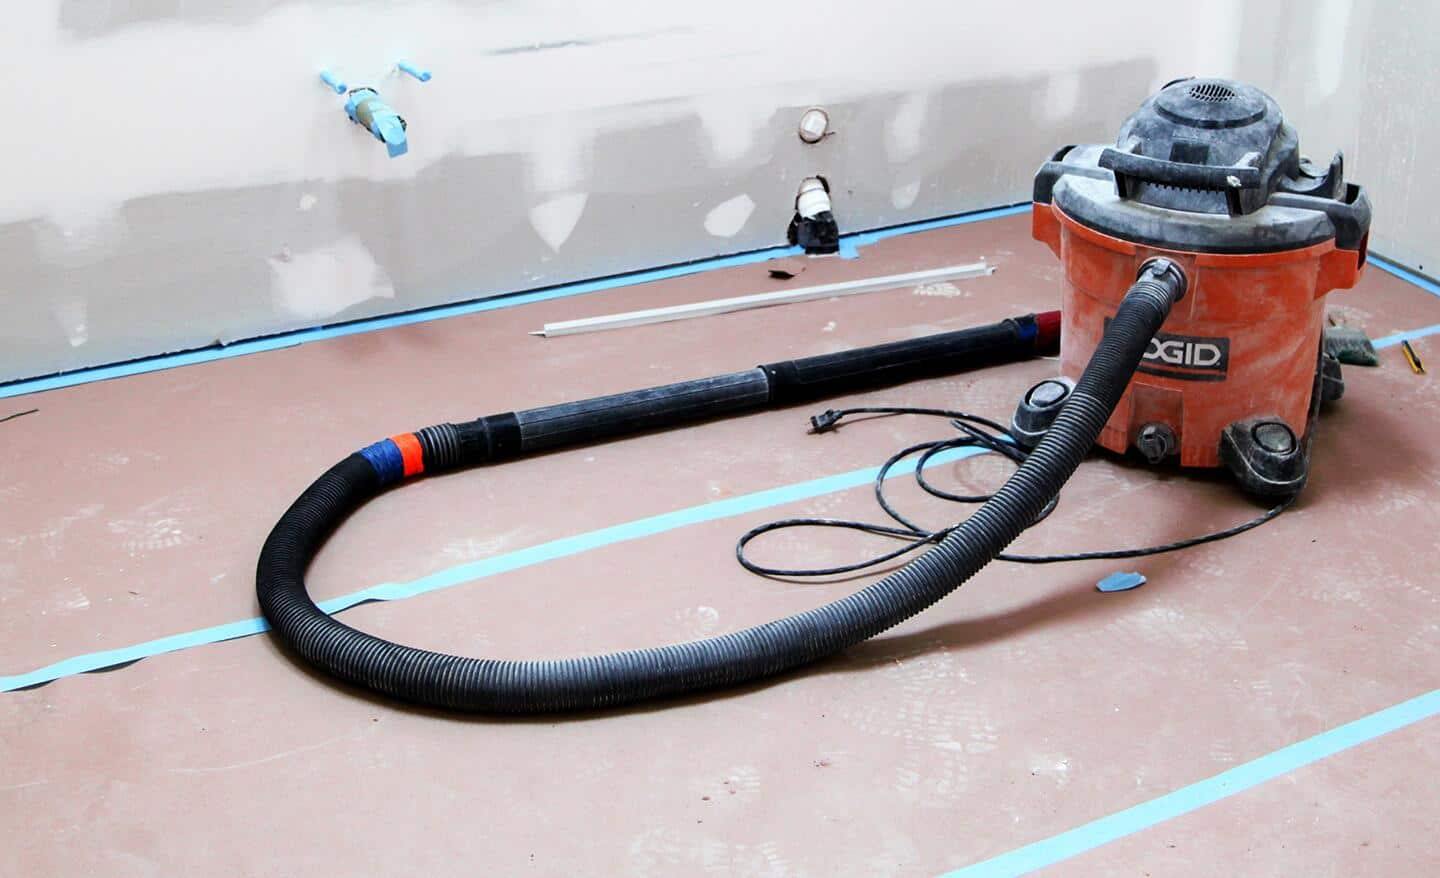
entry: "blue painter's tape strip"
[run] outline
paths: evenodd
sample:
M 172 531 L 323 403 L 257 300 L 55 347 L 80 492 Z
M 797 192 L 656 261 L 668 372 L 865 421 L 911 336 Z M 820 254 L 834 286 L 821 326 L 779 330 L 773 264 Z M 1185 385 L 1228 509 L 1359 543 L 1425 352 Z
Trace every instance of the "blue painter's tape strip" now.
M 0 385 L 0 399 L 275 350 L 312 342 L 443 319 L 456 316 L 485 312 L 716 270 L 759 263 L 782 257 L 804 255 L 800 247 L 779 247 L 563 285 L 526 293 L 510 294 L 330 326 L 312 328 L 225 345 L 119 363 Z M 842 237 L 842 257 L 854 258 L 859 247 L 902 235 L 1006 217 L 1030 210 L 1029 204 L 982 211 Z
M 404 462 L 402 453 L 394 441 L 388 438 L 361 449 L 359 453 L 369 461 L 376 471 L 382 485 L 388 485 L 402 480 L 404 476 Z
M 1358 745 L 1440 714 L 1440 690 L 1433 691 L 1267 754 L 1222 773 L 1052 837 L 1025 846 L 999 856 L 946 874 L 943 878 L 997 878 L 1027 874 L 1094 849 L 1115 840 L 1191 812 Z
M 743 495 L 567 537 L 517 551 L 449 568 L 408 582 L 381 584 L 317 603 L 326 613 L 335 613 L 369 601 L 403 599 L 611 545 L 647 537 L 699 523 L 710 522 L 873 483 L 879 468 L 867 468 Z M 123 648 L 79 656 L 22 674 L 0 677 L 0 691 L 11 691 L 43 684 L 67 676 L 109 668 L 152 656 L 268 631 L 268 623 L 259 617 L 171 636 Z M 960 460 L 981 453 L 983 449 L 959 448 L 933 455 L 926 467 Z M 913 459 L 896 464 L 889 472 L 890 478 L 914 473 Z
M 259 617 L 165 637 L 142 643 L 106 651 L 76 656 L 28 673 L 10 676 L 0 676 L 0 691 L 11 691 L 39 685 L 68 676 L 116 667 L 146 658 L 203 644 L 211 644 L 258 634 L 269 629 L 268 622 Z
M 1367 256 L 1367 263 L 1410 283 L 1431 294 L 1440 297 L 1440 284 L 1424 276 L 1410 270 L 1387 258 L 1371 252 Z
M 1440 334 L 1440 323 L 1429 326 L 1397 333 L 1372 341 L 1374 348 L 1380 349 L 1396 345 L 1405 340 L 1413 340 L 1433 335 Z

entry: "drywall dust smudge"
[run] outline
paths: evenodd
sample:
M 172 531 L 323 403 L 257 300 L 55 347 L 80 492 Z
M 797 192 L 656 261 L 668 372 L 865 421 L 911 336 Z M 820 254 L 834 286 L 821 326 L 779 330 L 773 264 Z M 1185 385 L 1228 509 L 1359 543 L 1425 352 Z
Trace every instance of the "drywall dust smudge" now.
M 180 519 L 173 517 L 163 517 L 151 520 L 132 519 L 111 521 L 108 525 L 109 530 L 119 538 L 123 549 L 133 557 L 157 551 L 192 544 L 196 538 L 184 531 Z
M 725 201 L 713 208 L 707 213 L 704 223 L 705 230 L 713 236 L 725 238 L 733 237 L 744 227 L 755 210 L 756 204 L 747 194 L 741 194 Z
M 916 178 L 899 183 L 893 187 L 891 193 L 891 205 L 898 210 L 904 210 L 913 206 L 917 199 L 921 190 L 921 179 Z
M 891 162 L 905 162 L 919 155 L 924 145 L 923 135 L 929 109 L 929 95 L 922 93 L 918 93 L 909 96 L 902 102 L 886 128 L 884 142 L 885 152 Z
M 581 217 L 588 201 L 588 193 L 572 193 L 553 198 L 535 206 L 529 212 L 529 220 L 532 227 L 552 251 L 558 252 L 573 232 Z
M 947 298 L 965 297 L 967 294 L 952 283 L 943 281 L 942 282 L 930 283 L 920 285 L 913 290 L 913 294 L 917 296 Z
M 57 300 L 52 307 L 55 319 L 65 334 L 67 340 L 71 347 L 80 347 L 89 340 L 88 316 L 88 308 L 85 300 L 75 296 L 66 296 Z
M 694 607 L 685 607 L 675 612 L 675 619 L 681 631 L 686 637 L 693 638 L 708 637 L 718 632 L 721 627 L 721 619 L 718 610 L 709 606 L 701 605 Z
M 1074 114 L 1079 104 L 1081 85 L 1079 73 L 1075 70 L 1062 70 L 1053 75 L 1046 84 L 1041 100 L 1041 112 L 1047 120 L 1062 120 Z
M 394 299 L 395 291 L 391 280 L 358 238 L 349 235 L 330 245 L 298 253 L 285 249 L 268 258 L 272 279 L 272 301 L 276 309 L 286 315 L 311 320 L 331 317 L 357 304 L 375 298 Z

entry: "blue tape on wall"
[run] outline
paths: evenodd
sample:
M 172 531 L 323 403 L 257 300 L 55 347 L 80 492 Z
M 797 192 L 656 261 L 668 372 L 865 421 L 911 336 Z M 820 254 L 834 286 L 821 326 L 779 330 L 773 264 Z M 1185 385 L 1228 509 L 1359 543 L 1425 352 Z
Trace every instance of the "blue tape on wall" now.
M 242 342 L 75 371 L 0 385 L 0 399 L 269 351 L 322 340 L 518 306 L 716 270 L 754 264 L 788 256 L 804 255 L 800 247 L 778 247 L 553 287 L 527 293 L 505 295 L 337 325 L 302 330 Z M 841 258 L 856 258 L 859 247 L 897 236 L 1006 217 L 1029 211 L 1029 204 L 993 209 L 841 237 Z
M 407 582 L 381 584 L 318 603 L 321 609 L 332 614 L 369 601 L 400 600 L 606 546 L 650 536 L 694 524 L 709 522 L 873 483 L 879 468 L 867 468 L 717 501 L 564 538 L 517 551 L 453 567 Z M 0 677 L 0 691 L 11 691 L 44 684 L 67 676 L 110 668 L 156 655 L 256 634 L 269 630 L 266 621 L 259 617 L 170 636 L 113 650 L 78 656 L 25 673 Z M 926 468 L 985 453 L 983 449 L 959 448 L 933 455 Z M 889 479 L 914 473 L 914 459 L 893 466 Z

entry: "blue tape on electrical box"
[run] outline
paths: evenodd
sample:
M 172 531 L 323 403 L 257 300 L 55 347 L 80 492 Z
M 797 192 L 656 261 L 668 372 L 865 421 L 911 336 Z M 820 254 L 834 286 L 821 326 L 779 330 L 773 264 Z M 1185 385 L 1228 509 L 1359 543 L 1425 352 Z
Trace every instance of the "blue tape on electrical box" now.
M 419 67 L 405 60 L 402 60 L 397 63 L 397 68 L 401 71 L 409 75 L 422 82 L 427 82 L 431 80 L 432 74 L 430 70 Z

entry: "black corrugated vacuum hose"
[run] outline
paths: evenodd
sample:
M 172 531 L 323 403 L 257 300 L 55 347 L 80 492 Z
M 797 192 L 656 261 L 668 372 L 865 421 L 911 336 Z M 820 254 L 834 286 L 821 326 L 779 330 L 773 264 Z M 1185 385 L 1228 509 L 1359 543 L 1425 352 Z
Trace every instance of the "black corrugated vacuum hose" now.
M 932 549 L 862 590 L 818 608 L 747 629 L 697 641 L 603 655 L 554 660 L 508 661 L 459 657 L 399 645 L 350 628 L 322 612 L 307 594 L 303 573 L 318 547 L 349 513 L 405 476 L 496 460 L 526 452 L 655 428 L 693 419 L 847 390 L 853 387 L 1029 356 L 1045 332 L 1054 333 L 1054 314 L 1008 320 L 994 326 L 770 366 L 731 375 L 425 429 L 370 446 L 335 465 L 302 494 L 273 529 L 258 560 L 257 591 L 262 611 L 281 638 L 308 662 L 341 679 L 410 702 L 450 709 L 502 713 L 533 713 L 606 708 L 662 696 L 736 684 L 777 674 L 849 648 L 915 615 L 963 584 L 1032 523 L 1086 456 L 1130 380 L 1150 340 L 1186 287 L 1183 273 L 1167 260 L 1148 262 L 1111 321 L 1086 370 L 1044 439 L 992 498 Z

